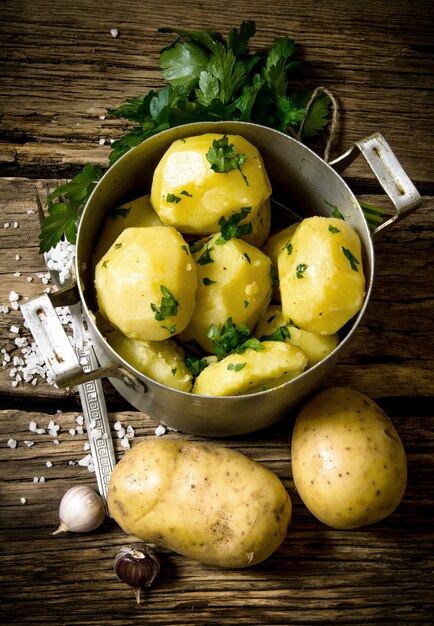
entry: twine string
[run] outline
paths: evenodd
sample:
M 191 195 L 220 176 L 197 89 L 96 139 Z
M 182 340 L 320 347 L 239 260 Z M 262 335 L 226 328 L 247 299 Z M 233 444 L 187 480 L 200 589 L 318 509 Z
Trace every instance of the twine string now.
M 330 157 L 330 153 L 334 140 L 335 140 L 339 114 L 338 109 L 339 109 L 337 100 L 331 92 L 325 86 L 320 86 L 315 88 L 306 106 L 306 114 L 298 130 L 296 138 L 300 141 L 304 126 L 305 121 L 308 113 L 312 107 L 319 94 L 323 93 L 327 95 L 331 102 L 332 113 L 330 122 L 329 123 L 328 136 L 324 151 L 324 159 L 327 163 Z

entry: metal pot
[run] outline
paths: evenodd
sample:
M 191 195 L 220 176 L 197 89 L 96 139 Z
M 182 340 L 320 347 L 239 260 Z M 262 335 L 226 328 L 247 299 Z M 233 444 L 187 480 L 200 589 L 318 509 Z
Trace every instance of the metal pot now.
M 421 198 L 384 139 L 379 133 L 355 143 L 345 154 L 328 164 L 305 145 L 282 133 L 263 126 L 240 122 L 205 122 L 185 125 L 159 133 L 128 152 L 107 171 L 94 190 L 81 217 L 77 238 L 76 261 L 77 286 L 89 332 L 101 367 L 89 372 L 83 371 L 53 312 L 53 304 L 68 303 L 75 296 L 70 290 L 50 297 L 42 296 L 27 303 L 26 317 L 51 369 L 52 375 L 58 386 L 67 386 L 107 376 L 121 395 L 139 410 L 145 412 L 158 422 L 185 433 L 214 437 L 231 436 L 249 433 L 268 427 L 284 417 L 288 410 L 320 385 L 329 375 L 346 343 L 350 340 L 364 314 L 372 290 L 374 274 L 374 254 L 372 234 L 396 221 L 419 206 Z M 92 266 L 92 251 L 109 209 L 120 204 L 126 199 L 149 192 L 155 167 L 165 151 L 175 139 L 209 132 L 242 135 L 259 149 L 273 188 L 273 198 L 304 216 L 315 214 L 329 216 L 336 207 L 358 233 L 362 241 L 364 270 L 366 278 L 366 295 L 363 308 L 342 331 L 340 343 L 331 354 L 296 378 L 276 388 L 248 395 L 224 397 L 206 397 L 171 389 L 146 377 L 128 364 L 109 345 L 95 323 Z M 395 207 L 395 213 L 371 234 L 358 200 L 339 174 L 360 154 L 364 156 Z

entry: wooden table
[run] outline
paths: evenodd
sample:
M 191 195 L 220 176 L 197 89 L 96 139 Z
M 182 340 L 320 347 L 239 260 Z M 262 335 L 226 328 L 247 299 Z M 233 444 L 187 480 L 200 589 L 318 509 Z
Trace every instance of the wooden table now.
M 76 390 L 60 391 L 39 378 L 37 384 L 12 384 L 15 377 L 11 363 L 0 369 L 1 437 L 2 623 L 39 625 L 142 624 L 427 624 L 433 622 L 434 473 L 433 240 L 434 225 L 433 40 L 434 5 L 428 0 L 343 1 L 277 0 L 256 4 L 242 0 L 236 3 L 187 0 L 181 3 L 128 0 L 121 2 L 3 0 L 0 7 L 2 66 L 0 82 L 1 130 L 0 156 L 1 258 L 0 305 L 10 307 L 9 295 L 14 290 L 23 301 L 47 288 L 37 275 L 46 269 L 37 248 L 39 227 L 34 202 L 34 191 L 74 175 L 85 162 L 106 164 L 111 140 L 125 132 L 126 126 L 106 115 L 106 109 L 164 85 L 158 67 L 159 50 L 173 39 L 157 31 L 160 27 L 209 28 L 225 33 L 244 19 L 255 19 L 258 30 L 253 43 L 258 49 L 270 46 L 274 38 L 290 34 L 298 43 L 298 56 L 306 61 L 303 78 L 305 86 L 323 85 L 333 92 L 341 107 L 333 158 L 344 152 L 355 141 L 380 130 L 424 198 L 420 209 L 375 238 L 376 264 L 375 285 L 367 313 L 327 384 L 351 386 L 371 396 L 392 418 L 408 454 L 409 481 L 402 503 L 387 520 L 356 531 L 337 531 L 323 525 L 306 510 L 295 491 L 291 475 L 290 442 L 293 415 L 271 430 L 220 442 L 242 452 L 275 471 L 291 494 L 294 506 L 293 520 L 283 546 L 265 562 L 248 570 L 217 570 L 168 552 L 162 554 L 162 576 L 138 607 L 130 590 L 113 575 L 113 558 L 127 537 L 109 518 L 96 533 L 51 535 L 57 526 L 58 506 L 64 491 L 76 484 L 96 485 L 94 475 L 76 462 L 85 456 L 86 434 L 70 434 L 81 411 Z M 154 435 L 157 424 L 125 403 L 107 382 L 106 390 L 111 422 L 133 425 L 135 442 Z M 366 164 L 356 162 L 344 176 L 360 198 L 371 203 L 386 203 Z M 18 310 L 0 315 L 1 346 L 13 357 L 21 354 L 16 337 L 31 339 Z M 57 436 L 29 432 L 32 420 L 46 430 L 51 419 L 61 426 Z M 124 451 L 116 438 L 116 453 L 120 459 Z M 17 442 L 15 449 L 8 446 L 10 438 Z

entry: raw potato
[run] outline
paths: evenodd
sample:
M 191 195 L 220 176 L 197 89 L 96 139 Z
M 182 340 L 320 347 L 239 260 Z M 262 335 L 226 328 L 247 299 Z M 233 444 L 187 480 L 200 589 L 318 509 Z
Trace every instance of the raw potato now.
M 192 375 L 185 364 L 185 355 L 182 349 L 171 339 L 156 342 L 128 338 L 119 331 L 114 331 L 106 335 L 109 343 L 115 351 L 133 367 L 150 378 L 168 387 L 189 393 L 192 388 Z
M 365 280 L 363 270 L 360 238 L 353 228 L 342 219 L 316 216 L 304 219 L 297 228 L 291 239 L 292 249 L 282 251 L 278 258 L 278 269 L 282 308 L 285 319 L 291 319 L 301 329 L 322 334 L 334 334 L 362 308 L 365 292 Z
M 197 284 L 196 266 L 191 256 L 188 246 L 181 235 L 173 227 L 156 226 L 126 228 L 96 266 L 95 275 L 95 285 L 99 309 L 110 322 L 129 338 L 156 341 L 164 340 L 180 332 L 187 326 L 194 309 Z M 169 295 L 165 294 L 165 289 L 169 290 Z
M 238 395 L 266 390 L 289 381 L 301 373 L 307 365 L 307 358 L 303 351 L 289 343 L 278 341 L 263 341 L 262 345 L 263 349 L 258 351 L 249 348 L 240 354 L 232 354 L 217 362 L 209 364 L 196 378 L 193 388 L 193 393 L 210 396 L 221 396 Z
M 210 565 L 226 568 L 242 568 L 254 565 L 269 557 L 284 541 L 290 521 L 292 508 L 290 498 L 279 478 L 271 471 L 240 453 L 217 445 L 165 439 L 148 439 L 128 450 L 113 471 L 109 487 L 108 502 L 110 513 L 123 530 L 143 541 L 157 545 Z
M 162 223 L 158 216 L 155 212 L 150 202 L 150 194 L 146 195 L 125 203 L 121 206 L 110 210 L 107 217 L 101 234 L 94 252 L 95 263 L 97 263 L 101 258 L 109 249 L 121 233 L 128 227 L 137 227 L 162 226 Z
M 307 367 L 311 367 L 320 361 L 333 351 L 338 344 L 339 340 L 337 334 L 329 335 L 322 335 L 302 330 L 284 319 L 280 305 L 270 305 L 266 312 L 259 320 L 254 332 L 254 336 L 258 338 L 267 337 L 283 326 L 286 326 L 290 336 L 285 340 L 290 343 L 301 348 L 306 355 L 308 360 Z
M 214 141 L 224 138 L 221 134 L 209 133 L 175 141 L 165 153 L 155 169 L 151 191 L 151 203 L 163 223 L 176 227 L 182 233 L 201 235 L 214 233 L 219 230 L 219 219 L 223 216 L 228 219 L 244 207 L 251 207 L 250 221 L 255 218 L 261 206 L 271 195 L 271 186 L 261 157 L 256 147 L 242 137 L 235 135 L 228 135 L 228 143 L 234 145 L 235 154 L 244 154 L 247 158 L 242 166 L 241 171 L 237 168 L 225 173 L 214 172 L 206 156 Z
M 352 389 L 339 387 L 326 389 L 316 395 L 304 405 L 296 419 L 292 440 L 292 469 L 295 486 L 302 500 L 312 514 L 329 526 L 340 529 L 352 529 L 375 523 L 389 516 L 399 505 L 405 490 L 407 475 L 407 465 L 405 452 L 399 436 L 390 420 L 372 399 Z
M 261 314 L 267 307 L 271 298 L 272 286 L 271 261 L 260 250 L 240 239 L 231 239 L 221 244 L 216 243 L 221 238 L 219 233 L 203 240 L 203 244 L 192 256 L 197 265 L 198 285 L 196 298 L 197 302 L 189 324 L 180 338 L 184 341 L 197 341 L 207 353 L 213 353 L 212 343 L 206 335 L 211 324 L 223 325 L 230 316 L 235 325 L 245 323 L 251 332 Z

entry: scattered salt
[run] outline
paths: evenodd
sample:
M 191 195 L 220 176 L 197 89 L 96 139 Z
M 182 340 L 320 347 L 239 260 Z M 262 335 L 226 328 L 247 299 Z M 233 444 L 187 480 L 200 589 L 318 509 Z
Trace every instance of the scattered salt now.
M 112 37 L 116 38 L 119 34 L 119 33 L 118 29 L 114 28 L 110 30 L 110 32 L 112 36 Z
M 76 418 L 76 423 L 82 426 L 84 423 L 84 419 L 83 415 L 78 415 Z
M 53 463 L 50 461 L 46 461 L 46 466 L 49 468 L 53 467 Z
M 7 445 L 11 448 L 16 448 L 17 446 L 17 441 L 11 438 L 10 438 L 7 443 Z
M 21 497 L 20 500 L 21 504 L 25 504 L 27 503 L 27 499 L 25 497 Z
M 130 447 L 130 443 L 128 438 L 124 437 L 121 441 L 121 446 L 125 449 L 129 449 Z
M 28 447 L 30 447 L 34 445 L 34 441 L 28 440 L 24 440 L 24 444 Z
M 160 424 L 155 430 L 155 434 L 158 438 L 159 437 L 165 434 L 166 430 L 164 426 Z

